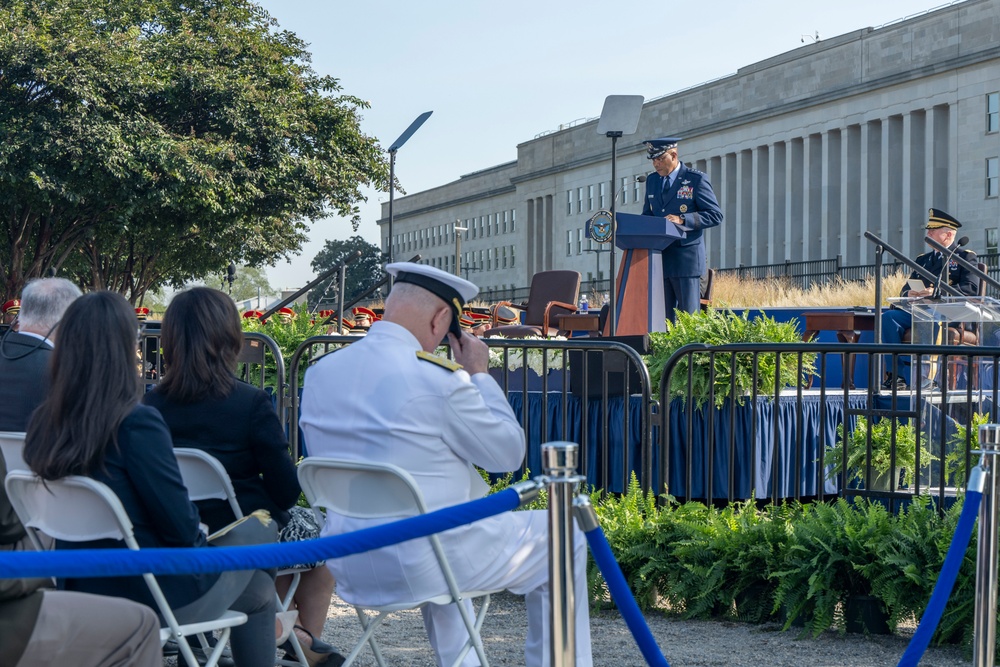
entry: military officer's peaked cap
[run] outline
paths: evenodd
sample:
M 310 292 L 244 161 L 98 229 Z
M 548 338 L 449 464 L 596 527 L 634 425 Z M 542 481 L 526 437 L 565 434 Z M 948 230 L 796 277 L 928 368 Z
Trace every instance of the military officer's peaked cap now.
M 477 296 L 479 288 L 473 283 L 439 269 L 428 265 L 409 262 L 397 262 L 386 265 L 386 271 L 395 278 L 396 282 L 414 284 L 427 290 L 439 297 L 451 306 L 453 315 L 450 331 L 457 336 L 461 335 L 460 319 L 465 304 Z
M 19 299 L 12 299 L 5 302 L 2 307 L 2 313 L 5 314 L 9 313 L 16 314 L 19 312 L 21 303 Z
M 672 148 L 676 148 L 681 139 L 678 137 L 665 137 L 661 138 L 647 140 L 643 142 L 647 149 L 647 159 L 654 159 L 662 155 Z
M 930 208 L 928 221 L 926 225 L 926 229 L 932 229 L 945 228 L 957 230 L 962 226 L 960 222 L 952 216 L 942 210 L 934 208 Z

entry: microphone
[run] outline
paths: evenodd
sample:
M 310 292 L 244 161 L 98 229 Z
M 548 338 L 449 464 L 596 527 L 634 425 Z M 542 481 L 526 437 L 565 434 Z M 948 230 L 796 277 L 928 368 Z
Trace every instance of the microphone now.
M 947 255 L 943 257 L 944 262 L 933 291 L 931 299 L 940 299 L 941 287 L 945 275 L 948 271 L 949 263 L 951 258 L 958 249 L 968 244 L 970 240 L 968 236 L 963 236 L 953 246 L 948 249 Z
M 621 185 L 615 193 L 612 201 L 616 201 L 617 198 L 628 185 L 627 181 L 626 183 Z M 642 174 L 635 177 L 635 182 L 644 183 L 647 179 L 646 175 Z

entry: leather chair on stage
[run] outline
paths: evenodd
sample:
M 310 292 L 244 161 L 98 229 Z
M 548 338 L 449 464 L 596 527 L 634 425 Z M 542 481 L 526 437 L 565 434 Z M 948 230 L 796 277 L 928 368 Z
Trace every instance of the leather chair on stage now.
M 527 302 L 523 304 L 515 304 L 508 302 L 500 302 L 493 307 L 492 327 L 485 332 L 484 336 L 501 336 L 509 338 L 544 337 L 555 335 L 557 328 L 557 315 L 571 314 L 576 312 L 579 295 L 581 276 L 579 272 L 567 270 L 552 270 L 535 273 L 532 278 Z M 498 310 L 502 307 L 513 308 L 525 311 L 522 324 L 498 325 Z

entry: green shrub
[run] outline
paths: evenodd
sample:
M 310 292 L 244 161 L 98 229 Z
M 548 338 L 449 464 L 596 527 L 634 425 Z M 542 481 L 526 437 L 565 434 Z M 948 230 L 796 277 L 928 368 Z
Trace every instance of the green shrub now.
M 789 354 L 781 356 L 781 367 L 777 369 L 776 354 L 761 354 L 757 356 L 757 375 L 754 381 L 754 354 L 746 353 L 733 354 L 718 354 L 712 360 L 708 354 L 697 353 L 681 360 L 675 367 L 669 386 L 669 397 L 684 397 L 687 393 L 689 359 L 692 364 L 692 395 L 700 405 L 708 400 L 710 389 L 714 387 L 715 404 L 721 407 L 735 385 L 737 401 L 756 388 L 758 394 L 769 395 L 774 393 L 776 376 L 781 386 L 797 386 L 815 370 L 815 354 L 803 354 L 803 376 L 799 376 L 797 355 Z M 742 343 L 802 343 L 796 320 L 780 323 L 764 315 L 750 320 L 747 315 L 709 309 L 698 313 L 678 312 L 676 322 L 667 324 L 667 332 L 650 334 L 651 353 L 646 359 L 654 392 L 658 391 L 665 362 L 678 350 L 687 345 L 698 344 L 712 346 Z
M 890 476 L 895 477 L 892 481 L 898 482 L 898 471 L 902 469 L 904 485 L 912 485 L 916 466 L 916 433 L 912 424 L 892 419 L 881 419 L 871 425 L 871 480 L 875 489 L 876 477 L 888 481 Z M 868 462 L 868 423 L 864 416 L 858 416 L 854 430 L 847 436 L 847 464 L 848 480 L 864 481 Z M 844 463 L 844 423 L 837 426 L 837 444 L 826 451 L 825 463 L 830 466 L 827 472 L 828 477 L 835 478 L 841 473 Z M 937 459 L 925 447 L 921 447 L 920 463 L 922 467 Z M 894 475 L 890 475 L 890 467 L 895 464 Z M 895 448 L 893 448 L 893 430 L 895 430 Z M 887 484 L 885 490 L 890 490 Z

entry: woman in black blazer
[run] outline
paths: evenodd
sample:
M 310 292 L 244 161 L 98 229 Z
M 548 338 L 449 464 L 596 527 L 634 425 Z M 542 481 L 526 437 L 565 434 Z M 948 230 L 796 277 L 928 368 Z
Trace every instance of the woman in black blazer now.
M 140 547 L 203 547 L 208 543 L 200 527 L 197 509 L 189 499 L 174 456 L 169 431 L 158 411 L 139 404 L 140 379 L 136 366 L 137 324 L 133 310 L 121 295 L 105 291 L 86 294 L 69 306 L 60 324 L 60 341 L 52 355 L 50 391 L 28 424 L 24 453 L 26 464 L 43 479 L 58 479 L 70 475 L 83 475 L 105 483 L 117 494 L 133 525 Z M 228 608 L 247 613 L 248 623 L 232 628 L 231 639 L 234 660 L 242 667 L 269 667 L 274 664 L 275 604 L 271 578 L 264 570 L 157 577 L 179 623 L 218 616 Z M 65 589 L 129 598 L 156 607 L 141 577 L 67 579 Z M 122 541 L 100 540 L 86 543 L 57 543 L 57 548 L 124 548 Z
M 165 370 L 163 379 L 143 401 L 160 412 L 171 432 L 175 447 L 199 448 L 219 460 L 231 478 L 243 514 L 265 508 L 284 530 L 292 522 L 294 529 L 302 519 L 312 520 L 311 511 L 294 507 L 301 491 L 283 428 L 267 393 L 235 379 L 233 371 L 244 341 L 238 312 L 232 299 L 220 291 L 199 286 L 177 294 L 166 311 L 161 327 L 161 344 Z M 334 579 L 324 564 L 303 572 L 293 603 L 300 619 L 296 631 L 310 664 L 335 664 L 340 658 L 331 645 L 320 640 L 334 587 Z M 225 500 L 205 500 L 197 503 L 201 518 L 213 531 L 233 520 L 232 510 Z M 278 578 L 278 590 L 283 596 L 287 588 L 289 576 Z M 293 521 L 290 509 L 301 514 Z

